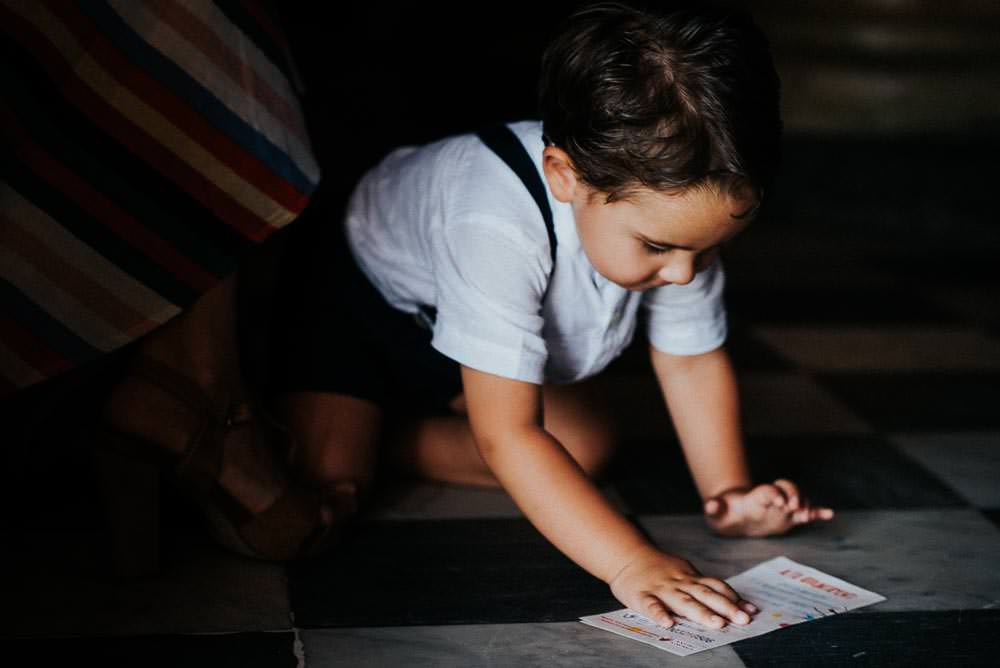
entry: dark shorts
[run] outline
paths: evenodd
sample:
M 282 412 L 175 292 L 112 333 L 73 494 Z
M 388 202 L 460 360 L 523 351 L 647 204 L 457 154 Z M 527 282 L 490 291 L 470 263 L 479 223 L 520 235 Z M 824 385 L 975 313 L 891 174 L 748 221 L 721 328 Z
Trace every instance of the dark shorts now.
M 300 221 L 289 231 L 275 298 L 275 315 L 272 326 L 272 353 L 270 361 L 270 389 L 274 394 L 301 391 L 333 392 L 367 400 L 387 409 L 426 413 L 447 412 L 449 402 L 462 392 L 460 365 L 431 347 L 432 332 L 417 316 L 392 308 L 357 266 L 344 238 L 342 201 L 334 208 L 321 196 L 315 198 Z

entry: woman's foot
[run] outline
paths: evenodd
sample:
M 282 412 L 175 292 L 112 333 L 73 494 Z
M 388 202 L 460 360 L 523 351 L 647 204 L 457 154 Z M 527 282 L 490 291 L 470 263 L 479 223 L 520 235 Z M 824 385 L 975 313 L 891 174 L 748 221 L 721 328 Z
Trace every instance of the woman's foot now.
M 248 401 L 237 354 L 235 276 L 208 292 L 180 316 L 156 330 L 140 343 L 136 356 L 125 378 L 112 391 L 105 406 L 104 419 L 109 431 L 120 441 L 128 440 L 171 461 L 179 479 L 201 505 L 221 543 L 237 551 L 269 559 L 283 559 L 296 555 L 300 547 L 324 541 L 339 512 L 320 500 L 320 493 L 297 486 L 289 474 L 289 435 Z
M 105 407 L 104 421 L 110 431 L 152 445 L 167 460 L 179 460 L 196 444 L 192 442 L 200 432 L 213 429 L 211 422 L 222 425 L 246 404 L 234 401 L 235 392 L 221 392 L 189 380 L 201 390 L 205 400 L 200 402 L 178 400 L 177 396 L 143 374 L 130 373 L 113 390 Z M 218 481 L 220 486 L 252 514 L 263 512 L 277 500 L 287 485 L 287 463 L 273 443 L 269 443 L 258 428 L 222 430 L 222 458 Z M 143 364 L 158 363 L 173 370 L 174 365 L 146 357 Z M 248 413 L 247 418 L 257 420 L 256 416 Z M 177 375 L 187 377 L 178 370 Z

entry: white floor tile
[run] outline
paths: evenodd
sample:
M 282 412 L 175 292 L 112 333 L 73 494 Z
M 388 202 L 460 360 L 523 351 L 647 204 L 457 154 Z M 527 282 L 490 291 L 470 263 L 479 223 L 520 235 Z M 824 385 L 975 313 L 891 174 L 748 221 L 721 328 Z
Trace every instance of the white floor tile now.
M 785 556 L 885 596 L 889 600 L 853 613 L 979 609 L 1000 606 L 1000 573 L 995 566 L 1000 562 L 1000 531 L 977 511 L 965 509 L 935 509 L 912 511 L 843 511 L 832 522 L 804 529 L 788 536 L 764 539 L 724 539 L 710 534 L 699 517 L 647 517 L 639 521 L 661 548 L 688 559 L 705 574 L 725 578 L 775 556 Z
M 657 649 L 578 622 L 544 624 L 472 625 L 310 630 L 301 631 L 307 668 L 369 668 L 386 667 L 429 668 L 570 667 L 575 668 L 621 666 L 632 668 L 671 666 L 686 666 L 702 668 L 736 668 L 744 665 L 732 648 L 726 647 L 682 658 Z

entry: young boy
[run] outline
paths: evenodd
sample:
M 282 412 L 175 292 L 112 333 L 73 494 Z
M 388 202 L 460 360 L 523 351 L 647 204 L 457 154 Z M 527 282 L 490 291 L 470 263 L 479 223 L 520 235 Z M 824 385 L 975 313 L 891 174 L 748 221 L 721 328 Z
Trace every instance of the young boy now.
M 311 288 L 299 313 L 286 313 L 279 365 L 282 412 L 300 443 L 296 458 L 304 473 L 335 497 L 350 497 L 370 486 L 379 441 L 423 476 L 460 483 L 502 485 L 537 529 L 580 566 L 608 583 L 621 603 L 670 627 L 676 614 L 711 627 L 748 623 L 755 609 L 721 580 L 702 576 L 685 559 L 659 551 L 601 495 L 591 478 L 612 451 L 610 418 L 590 380 L 630 344 L 640 307 L 647 310 L 651 360 L 711 527 L 724 535 L 764 536 L 833 515 L 830 509 L 811 507 L 789 480 L 753 486 L 746 466 L 733 371 L 724 348 L 723 273 L 716 252 L 750 223 L 775 170 L 779 136 L 778 83 L 763 36 L 744 18 L 701 11 L 660 16 L 619 5 L 599 5 L 573 15 L 544 55 L 540 89 L 542 122 L 525 122 L 393 152 L 360 181 L 347 207 L 344 229 L 348 250 L 335 260 L 336 278 Z

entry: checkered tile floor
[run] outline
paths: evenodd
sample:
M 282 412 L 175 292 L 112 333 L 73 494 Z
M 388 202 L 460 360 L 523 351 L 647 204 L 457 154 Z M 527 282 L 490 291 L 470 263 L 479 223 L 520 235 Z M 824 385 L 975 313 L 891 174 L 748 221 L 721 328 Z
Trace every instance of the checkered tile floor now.
M 623 450 L 604 480 L 603 489 L 657 544 L 687 557 L 708 574 L 726 577 L 773 556 L 785 555 L 885 595 L 884 603 L 682 659 L 580 624 L 577 617 L 619 607 L 608 590 L 546 544 L 502 492 L 387 481 L 379 501 L 343 548 L 320 560 L 283 567 L 236 558 L 213 548 L 178 500 L 163 499 L 170 526 L 161 577 L 117 583 L 104 576 L 100 516 L 86 457 L 86 420 L 74 420 L 88 405 L 73 388 L 48 403 L 5 415 L 12 443 L 40 442 L 39 434 L 59 434 L 57 470 L 52 470 L 53 450 L 7 447 L 3 498 L 2 645 L 5 655 L 32 656 L 32 665 L 63 665 L 93 658 L 98 665 L 369 666 L 697 666 L 996 665 L 1000 650 L 1000 321 L 996 237 L 972 244 L 902 241 L 883 230 L 868 234 L 855 223 L 846 234 L 830 226 L 781 219 L 750 229 L 729 257 L 732 354 L 740 371 L 751 464 L 761 481 L 783 476 L 797 480 L 814 500 L 838 509 L 836 521 L 777 539 L 723 540 L 708 533 L 698 515 L 698 500 L 638 347 L 609 370 L 606 383 L 628 428 Z

